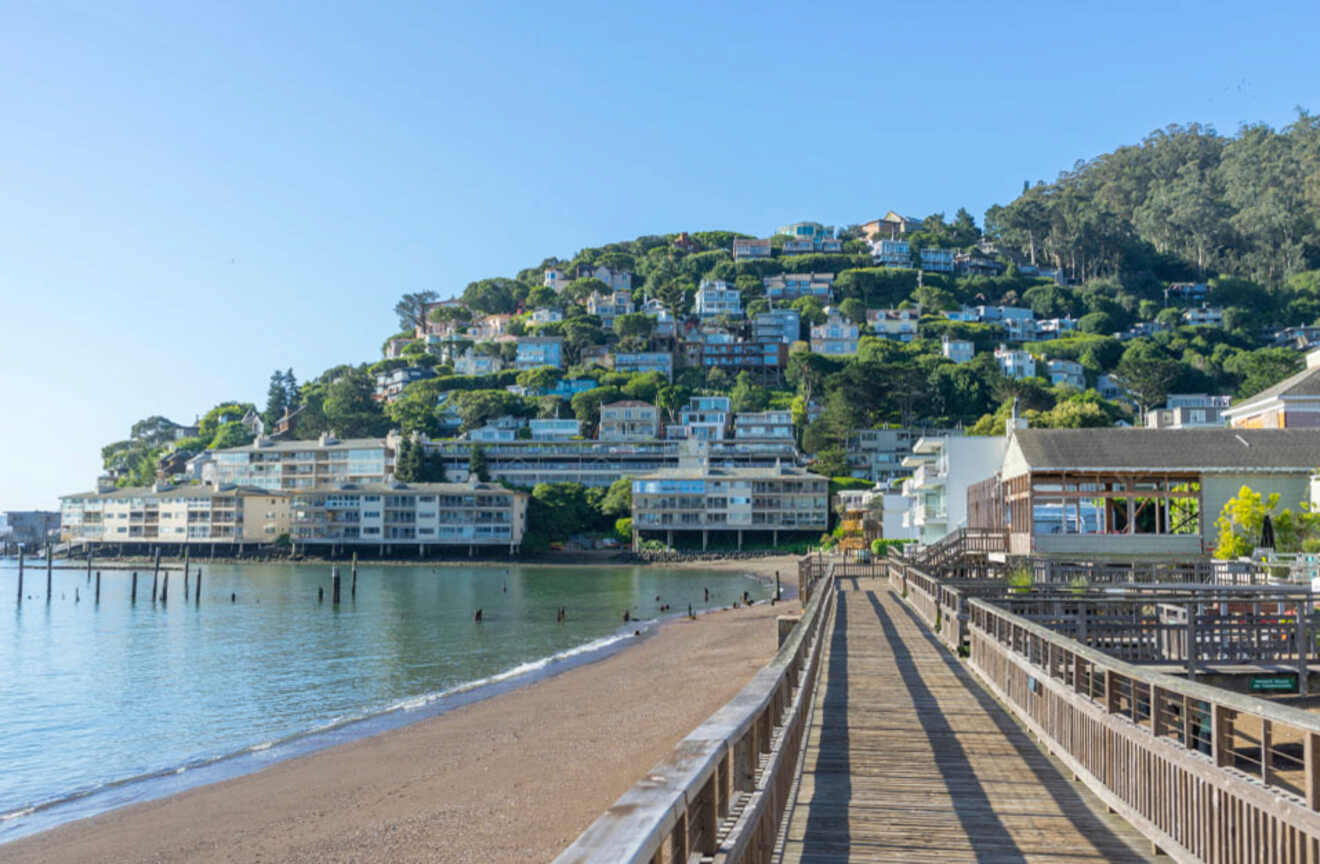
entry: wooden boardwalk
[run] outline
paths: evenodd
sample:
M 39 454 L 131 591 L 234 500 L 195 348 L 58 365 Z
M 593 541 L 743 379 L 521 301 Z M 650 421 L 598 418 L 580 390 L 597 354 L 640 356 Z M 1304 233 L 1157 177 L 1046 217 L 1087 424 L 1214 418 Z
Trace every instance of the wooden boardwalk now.
M 1060 771 L 962 665 L 881 580 L 842 579 L 834 621 L 830 625 L 799 784 L 781 840 L 782 862 L 1024 862 L 1151 861 L 1149 842 Z

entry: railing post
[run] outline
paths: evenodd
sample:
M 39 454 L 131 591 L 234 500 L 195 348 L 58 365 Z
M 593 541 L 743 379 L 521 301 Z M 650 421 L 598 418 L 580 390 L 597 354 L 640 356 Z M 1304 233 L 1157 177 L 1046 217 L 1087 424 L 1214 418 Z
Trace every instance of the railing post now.
M 1118 690 L 1116 683 L 1118 676 L 1114 670 L 1108 669 L 1104 669 L 1105 695 L 1105 705 L 1107 713 L 1113 714 L 1118 712 Z
M 1305 793 L 1308 806 L 1312 811 L 1320 811 L 1320 734 L 1308 733 L 1304 737 L 1304 753 Z
M 1165 734 L 1165 724 L 1162 716 L 1161 703 L 1163 692 L 1158 686 L 1151 684 L 1149 688 L 1150 700 L 1150 722 L 1152 734 L 1158 738 Z
M 1230 767 L 1234 761 L 1232 749 L 1229 745 L 1232 732 L 1232 724 L 1229 709 L 1217 704 L 1211 703 L 1211 755 L 1215 765 L 1221 767 Z
M 1266 786 L 1270 785 L 1271 777 L 1272 721 L 1262 718 L 1261 723 L 1260 743 L 1261 779 Z

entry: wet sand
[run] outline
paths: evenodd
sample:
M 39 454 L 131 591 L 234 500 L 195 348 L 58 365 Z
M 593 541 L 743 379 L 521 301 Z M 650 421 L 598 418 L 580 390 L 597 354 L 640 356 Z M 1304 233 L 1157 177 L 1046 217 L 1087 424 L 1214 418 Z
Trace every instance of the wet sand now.
M 774 653 L 777 637 L 775 616 L 800 609 L 796 601 L 720 612 L 667 624 L 653 636 L 609 658 L 426 721 L 273 766 L 261 772 L 111 812 L 0 846 L 0 858 L 7 862 L 513 862 L 549 861 L 689 732 L 737 692 Z M 787 589 L 790 558 L 727 562 L 727 568 L 771 576 L 779 568 Z

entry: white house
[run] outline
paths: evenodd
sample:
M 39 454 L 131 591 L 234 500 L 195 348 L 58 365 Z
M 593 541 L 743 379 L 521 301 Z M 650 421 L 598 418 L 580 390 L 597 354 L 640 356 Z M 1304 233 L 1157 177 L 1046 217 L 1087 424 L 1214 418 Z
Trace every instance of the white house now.
M 1036 376 L 1036 360 L 1030 353 L 1020 350 L 1010 350 L 1001 344 L 994 352 L 996 361 L 1005 375 L 1012 378 L 1028 378 Z
M 907 504 L 902 525 L 915 531 L 917 539 L 926 544 L 936 542 L 947 534 L 967 524 L 967 492 L 970 487 L 995 475 L 1001 465 L 1008 442 L 1007 437 L 950 435 L 922 438 L 913 445 L 912 454 L 901 463 L 913 470 L 913 475 L 903 482 L 902 493 Z
M 838 312 L 831 309 L 829 316 L 825 323 L 811 327 L 811 349 L 813 353 L 836 355 L 854 354 L 858 351 L 859 329 L 855 323 L 842 317 Z
M 972 341 L 953 339 L 946 335 L 942 338 L 941 349 L 943 356 L 958 364 L 969 362 L 973 358 L 975 351 Z
M 735 317 L 742 315 L 741 292 L 731 287 L 724 281 L 703 280 L 696 295 L 695 312 L 702 319 L 723 315 Z

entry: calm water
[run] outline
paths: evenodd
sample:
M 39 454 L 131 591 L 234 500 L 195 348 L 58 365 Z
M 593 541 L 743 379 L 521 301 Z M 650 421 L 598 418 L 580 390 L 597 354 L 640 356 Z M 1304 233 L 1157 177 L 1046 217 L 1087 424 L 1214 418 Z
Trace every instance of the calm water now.
M 348 568 L 344 566 L 343 601 L 337 609 L 330 604 L 329 566 L 259 565 L 203 566 L 201 606 L 184 599 L 180 574 L 171 576 L 168 607 L 152 603 L 150 570 L 140 572 L 137 605 L 129 604 L 129 572 L 103 572 L 99 607 L 83 571 L 54 571 L 52 603 L 45 604 L 45 570 L 30 566 L 25 572 L 23 604 L 15 604 L 17 574 L 12 561 L 2 561 L 0 573 L 0 842 L 103 810 L 249 771 L 273 761 L 416 720 L 626 646 L 636 625 L 622 627 L 623 609 L 642 619 L 657 618 L 657 594 L 677 612 L 704 609 L 703 588 L 710 587 L 711 606 L 726 605 L 745 590 L 760 600 L 773 589 L 736 574 L 635 567 L 599 569 L 517 567 L 360 567 L 356 601 L 349 599 Z M 556 610 L 567 609 L 567 622 L 556 624 Z M 326 602 L 317 604 L 317 586 L 325 587 Z M 483 609 L 483 622 L 472 621 L 476 608 Z

